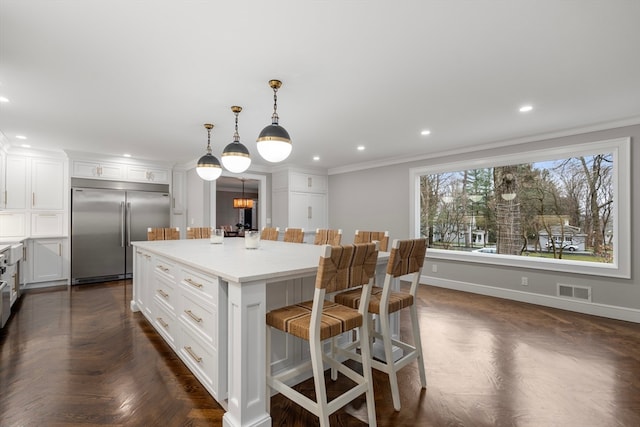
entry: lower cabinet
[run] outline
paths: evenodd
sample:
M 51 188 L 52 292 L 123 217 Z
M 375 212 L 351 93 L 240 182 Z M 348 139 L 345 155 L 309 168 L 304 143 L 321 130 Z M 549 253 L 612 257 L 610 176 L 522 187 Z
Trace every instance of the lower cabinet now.
M 223 403 L 227 396 L 227 367 L 226 332 L 220 324 L 219 319 L 227 317 L 226 296 L 222 296 L 223 303 L 221 309 L 218 303 L 225 284 L 220 284 L 217 278 L 198 271 L 177 266 L 174 262 L 136 247 L 135 251 L 133 280 L 135 309 L 140 310 L 151 324 L 214 398 Z
M 156 330 L 215 399 L 226 407 L 228 384 L 228 335 L 227 326 L 228 312 L 227 301 L 228 283 L 201 271 L 182 265 L 136 247 L 134 267 L 134 310 L 140 310 Z M 272 363 L 271 368 L 274 373 L 292 368 L 310 358 L 307 342 L 275 330 L 272 337 Z M 302 301 L 313 299 L 315 277 L 311 276 L 268 284 L 267 310 Z M 292 378 L 292 382 L 309 377 L 308 373 L 301 378 Z
M 34 239 L 29 241 L 28 246 L 28 261 L 31 267 L 31 274 L 29 282 L 33 283 L 66 279 L 65 275 L 63 257 L 66 239 Z

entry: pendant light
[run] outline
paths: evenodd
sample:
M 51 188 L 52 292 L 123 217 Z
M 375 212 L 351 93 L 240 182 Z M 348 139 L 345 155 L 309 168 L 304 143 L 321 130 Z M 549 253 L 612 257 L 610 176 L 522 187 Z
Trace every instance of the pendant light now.
M 233 142 L 226 146 L 221 156 L 221 162 L 226 169 L 233 173 L 241 173 L 247 170 L 251 164 L 251 160 L 248 149 L 239 141 L 238 124 L 238 114 L 242 111 L 242 107 L 238 106 L 232 106 L 231 109 L 235 116 L 235 130 L 233 138 L 234 138 Z
M 281 87 L 282 82 L 278 80 L 270 80 L 269 84 L 274 93 L 274 111 L 272 117 L 272 124 L 264 128 L 259 135 L 257 141 L 257 148 L 260 155 L 266 160 L 270 162 L 279 162 L 285 160 L 289 155 L 292 149 L 292 143 L 288 132 L 278 124 L 277 103 L 277 90 Z
M 253 207 L 253 199 L 247 198 L 245 198 L 244 190 L 244 186 L 245 180 L 244 178 L 241 179 L 242 183 L 242 197 L 240 198 L 234 198 L 233 201 L 233 206 L 234 208 L 243 209 L 249 209 Z
M 196 171 L 201 178 L 208 181 L 216 180 L 222 174 L 222 169 L 220 163 L 216 157 L 212 155 L 210 141 L 211 129 L 215 126 L 212 124 L 205 124 L 204 126 L 207 130 L 208 136 L 207 153 L 198 160 Z

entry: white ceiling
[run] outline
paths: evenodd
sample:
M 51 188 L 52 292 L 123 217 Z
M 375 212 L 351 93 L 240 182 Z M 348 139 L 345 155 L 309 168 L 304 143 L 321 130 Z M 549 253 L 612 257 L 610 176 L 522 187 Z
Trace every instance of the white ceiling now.
M 214 123 L 212 142 L 216 157 L 232 139 L 234 123 L 232 104 L 244 107 L 239 119 L 240 140 L 250 149 L 255 164 L 267 165 L 257 154 L 255 139 L 262 128 L 270 123 L 274 96 L 267 82 L 273 78 L 284 81 L 277 98 L 281 125 L 289 131 L 295 146 L 287 164 L 338 170 L 354 164 L 377 162 L 391 158 L 409 158 L 611 122 L 640 122 L 640 2 L 632 0 L 444 1 L 289 1 L 41 0 L 0 0 L 0 94 L 11 101 L 0 105 L 0 128 L 5 146 L 28 142 L 33 148 L 75 150 L 117 155 L 127 152 L 138 158 L 179 163 L 194 161 L 205 153 L 206 140 L 205 122 Z M 523 103 L 535 106 L 527 115 L 517 111 Z M 431 136 L 420 136 L 422 129 L 431 129 Z M 17 140 L 15 135 L 26 135 L 27 141 Z

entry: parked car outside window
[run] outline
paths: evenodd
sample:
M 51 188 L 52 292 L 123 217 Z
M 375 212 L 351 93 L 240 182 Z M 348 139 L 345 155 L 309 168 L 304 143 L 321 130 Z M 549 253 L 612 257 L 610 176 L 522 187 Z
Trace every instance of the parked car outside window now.
M 549 251 L 552 250 L 552 245 L 555 244 L 556 249 L 561 249 L 573 252 L 579 250 L 578 246 L 569 241 L 557 241 L 553 242 L 548 242 L 547 244 L 547 248 Z

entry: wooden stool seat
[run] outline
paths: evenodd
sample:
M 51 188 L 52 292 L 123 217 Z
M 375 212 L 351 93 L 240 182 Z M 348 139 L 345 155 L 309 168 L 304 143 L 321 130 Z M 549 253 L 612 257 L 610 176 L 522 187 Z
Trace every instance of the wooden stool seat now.
M 410 307 L 414 302 L 414 297 L 410 293 L 404 292 L 395 292 L 391 291 L 389 295 L 388 308 L 388 313 L 393 313 L 405 308 Z M 360 293 L 356 290 L 337 294 L 335 297 L 335 302 L 352 308 L 358 308 L 360 301 Z M 380 314 L 380 308 L 383 289 L 382 287 L 373 287 L 368 309 L 369 313 Z

